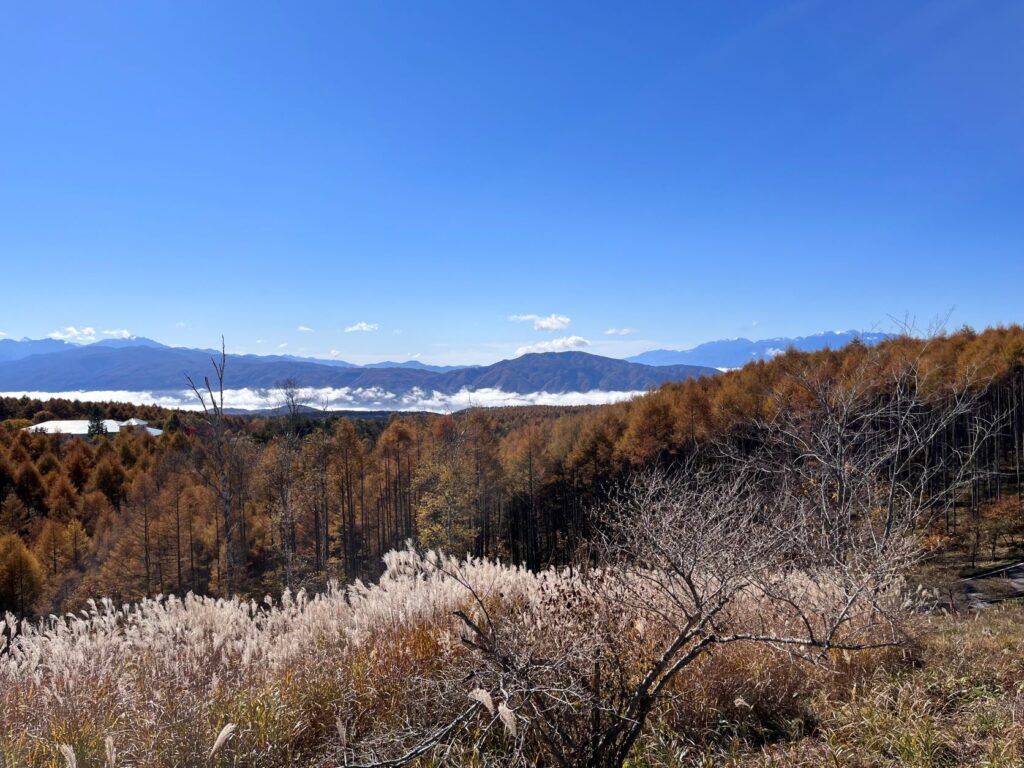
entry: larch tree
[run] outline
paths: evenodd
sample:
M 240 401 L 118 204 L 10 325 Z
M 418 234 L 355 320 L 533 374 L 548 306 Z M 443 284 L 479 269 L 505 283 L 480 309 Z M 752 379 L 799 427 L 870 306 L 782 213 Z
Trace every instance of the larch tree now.
M 472 552 L 477 531 L 474 525 L 474 514 L 476 506 L 476 492 L 473 462 L 467 447 L 467 437 L 464 425 L 448 416 L 435 423 L 427 454 L 417 467 L 415 484 L 417 500 L 416 517 L 420 545 L 429 548 L 437 548 L 457 556 Z
M 62 524 L 53 518 L 47 518 L 44 522 L 36 539 L 34 547 L 37 557 L 45 566 L 47 571 L 53 578 L 60 573 L 68 559 L 68 539 L 66 530 Z
M 0 451 L 0 503 L 10 493 L 14 491 L 15 481 L 14 469 L 4 452 Z
M 296 466 L 298 459 L 298 443 L 288 435 L 274 439 L 263 452 L 258 474 L 258 492 L 270 518 L 275 522 L 276 535 L 274 540 L 283 587 L 293 588 L 296 582 L 298 565 L 298 538 L 296 513 L 297 499 L 296 486 L 298 480 Z
M 338 522 L 338 535 L 341 540 L 341 548 L 343 553 L 345 578 L 349 581 L 353 580 L 359 572 L 359 554 L 362 549 L 364 531 L 363 518 L 365 512 L 366 448 L 349 419 L 341 419 L 335 427 L 330 449 L 334 457 L 332 472 L 333 493 L 340 507 Z
M 45 500 L 46 496 L 46 489 L 42 477 L 33 463 L 29 460 L 24 460 L 15 472 L 15 492 L 22 501 L 29 509 L 39 513 L 46 512 Z
M 30 512 L 22 500 L 15 494 L 11 492 L 0 504 L 0 534 L 22 534 L 27 531 L 30 520 Z
M 45 583 L 45 575 L 42 567 L 17 534 L 0 535 L 0 613 L 10 611 L 17 615 L 29 615 L 42 594 Z
M 70 520 L 77 507 L 78 495 L 74 486 L 63 472 L 54 472 L 51 476 L 46 503 L 49 514 L 64 522 Z
M 69 563 L 76 568 L 81 568 L 90 548 L 90 539 L 82 523 L 76 518 L 72 518 L 66 527 L 66 549 Z
M 97 463 L 93 471 L 88 486 L 90 490 L 95 490 L 103 493 L 115 509 L 119 509 L 125 497 L 128 483 L 128 476 L 124 469 L 118 461 L 110 456 L 106 456 Z

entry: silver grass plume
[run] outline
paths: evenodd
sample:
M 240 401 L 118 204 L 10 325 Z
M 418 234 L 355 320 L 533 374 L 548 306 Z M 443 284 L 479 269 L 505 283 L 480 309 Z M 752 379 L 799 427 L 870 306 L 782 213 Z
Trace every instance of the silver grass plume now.
M 469 698 L 482 704 L 492 716 L 495 712 L 495 709 L 491 695 L 487 691 L 480 688 L 476 688 L 469 693 Z
M 501 702 L 498 706 L 498 715 L 505 727 L 513 738 L 517 737 L 517 725 L 514 713 L 506 704 L 505 702 Z
M 227 723 L 221 730 L 210 752 L 209 757 L 211 758 L 214 756 L 233 734 L 237 727 L 235 724 Z
M 70 745 L 64 744 L 59 744 L 58 748 L 65 762 L 66 768 L 77 768 L 77 759 L 74 750 Z

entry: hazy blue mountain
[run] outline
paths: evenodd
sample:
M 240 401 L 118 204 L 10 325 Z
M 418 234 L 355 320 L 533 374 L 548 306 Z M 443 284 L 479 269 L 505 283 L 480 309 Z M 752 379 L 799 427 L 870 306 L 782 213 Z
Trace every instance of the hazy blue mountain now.
M 792 347 L 803 350 L 841 347 L 856 338 L 872 345 L 890 336 L 886 334 L 846 331 L 791 338 L 721 340 L 707 343 L 689 350 L 653 350 L 622 361 L 581 352 L 531 354 L 485 366 L 434 366 L 417 361 L 386 361 L 359 366 L 343 360 L 310 358 L 291 355 L 229 355 L 227 377 L 229 388 L 267 389 L 288 378 L 305 387 L 326 387 L 373 390 L 400 396 L 412 392 L 453 394 L 463 390 L 495 389 L 510 393 L 612 391 L 639 391 L 669 381 L 716 373 L 715 369 L 739 367 L 753 360 L 768 359 Z M 35 391 L 118 390 L 172 392 L 184 389 L 186 373 L 200 379 L 210 371 L 210 359 L 217 351 L 169 347 L 148 338 L 134 337 L 126 339 L 108 339 L 84 346 L 57 340 L 0 340 L 0 391 Z
M 375 363 L 366 364 L 360 367 L 367 368 L 403 368 L 425 370 L 440 373 L 458 370 L 476 366 L 438 366 L 423 363 L 417 360 L 403 361 L 405 362 L 386 361 Z
M 76 345 L 61 340 L 47 339 L 32 340 L 28 339 L 17 340 L 11 339 L 0 339 L 0 362 L 12 361 L 39 354 L 50 354 L 76 348 Z
M 715 373 L 714 369 L 691 366 L 652 367 L 579 352 L 529 354 L 487 366 L 440 372 L 410 367 L 369 368 L 341 367 L 323 361 L 313 362 L 249 355 L 228 355 L 226 375 L 228 388 L 269 388 L 286 379 L 293 379 L 302 387 L 372 389 L 401 395 L 414 391 L 453 394 L 465 389 L 497 388 L 509 393 L 611 391 L 639 391 L 668 381 Z M 210 351 L 167 347 L 90 345 L 64 349 L 54 354 L 38 354 L 0 363 L 0 391 L 33 391 L 66 392 L 82 390 L 179 391 L 186 387 L 186 374 L 199 380 L 211 371 Z
M 670 381 L 717 374 L 714 368 L 687 365 L 656 367 L 580 352 L 548 353 L 528 354 L 479 368 L 465 369 L 444 374 L 444 392 L 457 392 L 464 388 L 476 389 L 491 388 L 520 393 L 541 392 L 559 393 L 593 391 L 641 391 Z
M 107 349 L 137 347 L 147 347 L 161 349 L 177 349 L 189 352 L 200 353 L 207 356 L 220 354 L 218 349 L 207 349 L 174 348 L 149 338 L 138 336 L 131 336 L 127 338 L 112 338 L 100 340 L 89 344 L 78 344 L 62 340 L 44 339 L 0 340 L 0 362 L 15 360 L 37 354 L 48 354 L 88 348 Z M 360 366 L 343 360 L 314 358 L 291 355 L 246 355 L 242 357 L 258 358 L 268 362 L 310 362 L 326 366 L 355 368 Z
M 865 344 L 873 345 L 891 337 L 891 334 L 853 331 L 826 332 L 802 337 L 784 337 L 751 341 L 744 338 L 708 342 L 688 350 L 653 350 L 628 358 L 630 362 L 657 366 L 676 365 L 702 365 L 717 368 L 738 368 L 751 361 L 770 359 L 791 347 L 803 351 L 814 351 L 826 348 L 837 349 L 858 338 Z
M 246 358 L 253 358 L 266 361 L 284 362 L 294 362 L 311 363 L 333 367 L 348 368 L 356 368 L 361 367 L 356 364 L 342 360 L 330 358 L 317 358 L 288 355 L 245 355 Z
M 50 339 L 30 340 L 0 340 L 0 362 L 19 359 L 35 354 L 47 354 L 89 347 L 104 348 L 147 347 L 166 349 L 172 348 L 152 339 L 139 336 L 132 336 L 125 338 L 110 338 L 83 345 L 66 341 Z M 404 368 L 438 372 L 452 371 L 475 366 L 436 366 L 413 360 L 401 362 L 389 361 L 360 365 L 343 360 L 331 358 L 321 358 L 282 354 L 277 355 L 245 355 L 244 357 L 257 357 L 267 362 L 301 362 L 343 368 Z M 210 349 L 198 350 L 193 349 L 189 351 L 201 352 L 207 355 L 218 354 L 217 350 Z
M 0 364 L 0 391 L 38 390 L 43 391 L 106 390 L 157 391 L 175 391 L 186 387 L 186 374 L 200 379 L 211 372 L 211 351 L 178 348 L 128 347 L 113 348 L 88 345 L 49 355 L 38 355 Z M 390 369 L 380 372 L 316 363 L 252 355 L 229 355 L 227 363 L 228 385 L 232 388 L 268 388 L 285 379 L 294 379 L 304 387 L 344 387 L 375 386 L 384 378 L 405 389 L 415 386 L 421 379 L 435 375 L 428 372 Z
M 87 346 L 114 348 L 137 347 L 169 348 L 166 345 L 148 338 L 136 336 L 132 336 L 127 338 L 114 338 L 101 340 Z
M 104 348 L 117 348 L 146 346 L 157 348 L 167 348 L 165 344 L 143 337 L 134 336 L 127 338 L 118 338 L 104 339 L 88 345 L 81 345 L 64 340 L 52 339 L 0 339 L 0 362 L 22 359 L 31 355 L 59 353 L 79 349 L 85 346 L 90 346 Z

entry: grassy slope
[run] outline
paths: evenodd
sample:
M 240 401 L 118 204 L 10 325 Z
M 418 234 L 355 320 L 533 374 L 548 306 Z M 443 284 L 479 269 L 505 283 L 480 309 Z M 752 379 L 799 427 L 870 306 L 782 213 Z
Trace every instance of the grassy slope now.
M 701 748 L 649 744 L 644 760 L 647 765 L 695 764 L 735 766 L 922 766 L 1024 766 L 1024 599 L 1016 598 L 982 610 L 941 611 L 919 619 L 914 631 L 914 642 L 897 658 L 886 659 L 859 679 L 837 684 L 815 686 L 817 692 L 804 700 L 796 715 L 732 732 L 726 726 Z M 973 560 L 958 547 L 939 554 L 919 573 L 920 580 L 946 599 L 950 596 L 949 585 L 957 579 L 1022 559 L 1017 549 L 1001 549 L 994 558 Z
M 818 721 L 813 734 L 758 749 L 739 743 L 713 751 L 712 764 L 740 766 L 1020 766 L 1024 757 L 1024 606 L 1008 604 L 976 614 L 935 617 L 923 622 L 913 664 L 878 670 L 863 686 L 853 687 L 841 697 L 821 697 L 809 703 L 809 717 Z
M 689 765 L 730 766 L 1024 766 L 1024 602 L 1009 601 L 983 611 L 937 612 L 918 618 L 912 644 L 900 651 L 856 656 L 830 675 L 757 648 L 736 646 L 697 669 L 675 691 L 677 697 L 656 716 L 635 753 L 631 768 Z M 65 764 L 54 751 L 55 742 L 74 743 L 81 766 L 102 765 L 102 736 L 114 731 L 126 764 L 153 766 L 256 764 L 234 758 L 245 743 L 266 767 L 322 765 L 336 718 L 328 705 L 350 689 L 367 699 L 351 710 L 376 722 L 403 711 L 394 705 L 406 680 L 438 658 L 438 625 L 412 626 L 390 640 L 367 644 L 371 656 L 345 657 L 345 647 L 317 644 L 317 653 L 302 651 L 261 683 L 251 670 L 232 678 L 233 662 L 217 672 L 222 678 L 215 700 L 203 700 L 210 672 L 199 662 L 193 683 L 179 676 L 147 678 L 145 706 L 136 702 L 120 715 L 138 723 L 102 719 L 118 710 L 103 703 L 123 694 L 83 678 L 67 682 L 67 691 L 44 708 L 19 696 L 9 703 L 8 726 L 44 719 L 50 723 L 34 735 L 6 732 L 0 716 L 0 745 L 10 765 L 57 766 Z M 244 725 L 214 762 L 205 757 L 218 731 L 227 720 Z M 957 578 L 968 563 L 944 555 L 940 574 L 933 569 L 930 577 Z M 481 765 L 478 758 L 455 750 L 442 761 L 420 765 Z M 278 633 L 295 623 L 284 614 L 267 635 L 267 649 L 276 649 Z M 350 677 L 377 681 L 371 691 L 342 684 Z M 334 626 L 339 619 L 325 609 L 320 619 Z M 192 643 L 176 651 L 189 656 Z

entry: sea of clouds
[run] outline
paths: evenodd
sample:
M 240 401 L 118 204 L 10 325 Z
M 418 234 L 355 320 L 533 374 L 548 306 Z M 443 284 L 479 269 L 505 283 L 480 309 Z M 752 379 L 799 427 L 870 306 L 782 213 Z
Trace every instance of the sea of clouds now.
M 302 402 L 313 408 L 333 410 L 374 411 L 423 411 L 446 413 L 474 407 L 489 407 L 539 405 L 567 406 L 594 405 L 623 401 L 642 395 L 642 391 L 600 391 L 557 393 L 540 392 L 521 394 L 490 388 L 472 390 L 464 389 L 454 394 L 414 389 L 401 395 L 378 388 L 308 388 L 300 391 Z M 40 400 L 63 399 L 90 402 L 124 402 L 185 410 L 198 410 L 202 407 L 193 391 L 156 392 L 117 390 L 54 392 L 29 391 L 0 393 L 4 397 L 27 397 Z M 281 390 L 244 388 L 224 390 L 225 408 L 256 411 L 278 407 L 285 401 Z

